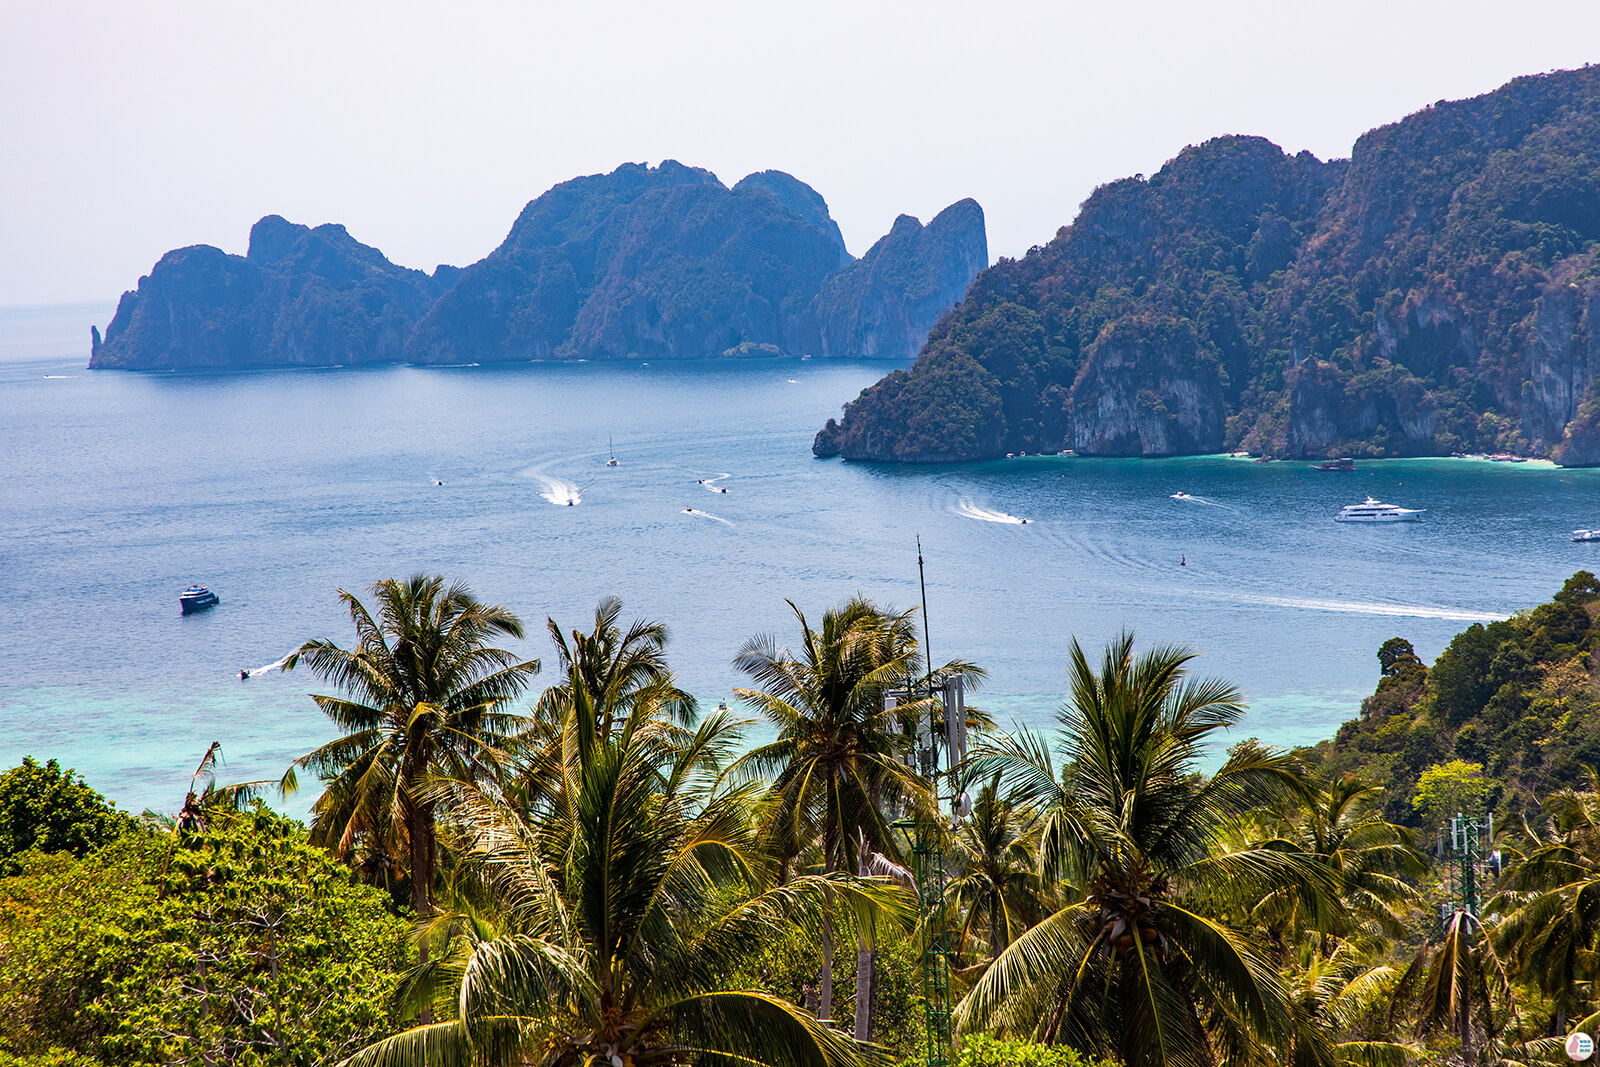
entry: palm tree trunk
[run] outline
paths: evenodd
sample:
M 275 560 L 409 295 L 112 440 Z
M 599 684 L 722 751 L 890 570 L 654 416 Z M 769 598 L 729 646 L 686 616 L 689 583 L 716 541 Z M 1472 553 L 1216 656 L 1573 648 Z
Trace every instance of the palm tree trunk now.
M 871 1040 L 871 1014 L 874 984 L 875 952 L 873 948 L 872 931 L 864 928 L 858 932 L 858 949 L 856 965 L 854 1029 L 855 1039 L 862 1042 Z M 863 846 L 859 860 L 859 875 L 864 878 L 870 873 L 867 850 Z
M 826 904 L 823 917 L 821 950 L 822 956 L 821 971 L 819 977 L 819 1009 L 817 1017 L 820 1021 L 827 1022 L 831 1020 L 832 1002 L 833 958 L 834 937 L 832 915 L 832 897 L 830 889 L 826 896 Z M 832 874 L 835 868 L 835 860 L 830 846 L 825 864 L 825 874 Z
M 832 916 L 833 893 L 829 887 L 825 895 L 825 906 L 822 929 L 822 964 L 819 979 L 819 1010 L 816 1018 L 826 1023 L 831 1021 L 834 935 Z M 823 825 L 824 875 L 830 875 L 836 871 L 838 842 L 842 829 L 838 816 L 839 809 L 837 787 L 830 772 L 826 787 L 827 818 Z
M 412 905 L 418 922 L 423 922 L 431 913 L 431 888 L 433 877 L 433 829 L 431 812 L 420 805 L 413 805 L 408 822 Z M 427 942 L 422 940 L 419 944 L 419 963 L 425 964 L 430 960 Z M 431 1009 L 425 1006 L 420 1013 L 421 1025 L 429 1025 L 432 1021 Z
M 834 1016 L 834 892 L 831 888 L 824 899 L 826 906 L 822 912 L 822 972 L 818 977 L 818 997 L 820 1001 L 816 1015 L 823 1022 L 829 1022 Z M 825 828 L 822 832 L 822 874 L 829 875 L 838 869 L 838 860 L 834 853 L 837 835 L 831 835 Z M 835 792 L 830 781 L 829 793 Z

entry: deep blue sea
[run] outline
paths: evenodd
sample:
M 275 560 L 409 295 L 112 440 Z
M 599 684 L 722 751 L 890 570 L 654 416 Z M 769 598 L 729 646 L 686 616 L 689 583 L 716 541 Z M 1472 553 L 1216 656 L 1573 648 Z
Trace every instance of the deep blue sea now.
M 86 372 L 88 325 L 106 323 L 109 307 L 0 309 L 0 767 L 30 754 L 61 759 L 126 808 L 173 810 L 208 743 L 223 743 L 225 781 L 277 776 L 290 760 L 333 735 L 307 694 L 318 686 L 308 671 L 239 679 L 239 669 L 270 664 L 310 637 L 351 638 L 335 592 L 418 571 L 440 572 L 521 613 L 531 630 L 525 652 L 550 659 L 544 618 L 583 627 L 601 595 L 620 594 L 627 612 L 668 622 L 671 662 L 706 707 L 732 698 L 734 650 L 752 633 L 794 634 L 786 596 L 814 615 L 858 591 L 903 608 L 918 604 L 916 536 L 923 539 L 933 658 L 970 657 L 991 674 L 978 703 L 1002 721 L 1046 725 L 1060 701 L 1069 638 L 1094 647 L 1127 626 L 1144 642 L 1185 642 L 1203 654 L 1196 669 L 1235 681 L 1252 701 L 1246 731 L 1274 744 L 1316 741 L 1352 715 L 1377 678 L 1376 648 L 1402 634 L 1430 661 L 1457 630 L 1543 602 L 1577 568 L 1600 569 L 1600 546 L 1570 543 L 1570 529 L 1600 525 L 1600 472 L 1456 460 L 1362 462 L 1355 473 L 1315 473 L 1306 462 L 1257 464 L 1224 456 L 1151 462 L 1037 457 L 956 467 L 908 468 L 815 460 L 808 449 L 815 429 L 892 364 L 817 360 L 348 369 L 192 375 Z M 1355 526 L 1332 522 L 1336 510 L 1367 495 L 1427 512 L 1419 524 Z M 176 595 L 193 581 L 209 585 L 223 600 L 213 611 L 181 617 Z M 609 440 L 621 465 L 605 467 Z

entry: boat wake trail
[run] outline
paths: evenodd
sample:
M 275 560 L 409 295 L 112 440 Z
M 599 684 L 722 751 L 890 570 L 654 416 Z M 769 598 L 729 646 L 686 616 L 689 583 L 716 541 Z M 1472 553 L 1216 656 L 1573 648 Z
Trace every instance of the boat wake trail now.
M 1425 618 L 1464 622 L 1492 622 L 1506 619 L 1508 615 L 1442 607 L 1287 597 L 1231 593 L 1218 593 L 1214 595 L 1240 602 L 1306 610 L 1350 613 L 1394 617 Z
M 1169 495 L 1171 499 L 1182 502 L 1199 504 L 1216 507 L 1232 511 L 1238 511 L 1232 506 L 1183 492 L 1177 492 Z
M 1016 525 L 1029 524 L 1028 520 L 999 511 L 982 508 L 969 499 L 963 497 L 953 511 L 963 517 L 980 521 Z
M 723 518 L 701 510 L 690 508 L 685 508 L 684 513 L 690 515 L 715 521 L 731 527 L 734 524 Z
M 729 490 L 725 487 L 718 486 L 716 483 L 722 481 L 732 476 L 728 473 L 721 473 L 712 478 L 700 479 L 697 480 L 698 484 L 708 491 L 718 493 L 727 493 Z
M 540 482 L 544 487 L 540 495 L 553 505 L 562 506 L 577 505 L 582 499 L 580 488 L 574 483 L 546 474 L 541 471 L 530 470 L 523 473 Z
M 247 669 L 241 672 L 241 677 L 251 677 L 277 670 L 281 670 L 294 653 L 292 652 L 273 662 L 263 666 Z

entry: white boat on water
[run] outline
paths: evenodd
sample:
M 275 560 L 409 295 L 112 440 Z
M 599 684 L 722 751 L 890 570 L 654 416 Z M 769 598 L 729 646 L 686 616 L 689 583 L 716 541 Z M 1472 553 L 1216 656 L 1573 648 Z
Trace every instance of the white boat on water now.
M 1381 522 L 1416 521 L 1424 509 L 1408 509 L 1389 504 L 1382 503 L 1369 496 L 1362 504 L 1345 506 L 1335 517 L 1335 521 L 1346 522 Z
M 1600 542 L 1600 529 L 1577 529 L 1572 532 L 1571 540 L 1574 542 Z

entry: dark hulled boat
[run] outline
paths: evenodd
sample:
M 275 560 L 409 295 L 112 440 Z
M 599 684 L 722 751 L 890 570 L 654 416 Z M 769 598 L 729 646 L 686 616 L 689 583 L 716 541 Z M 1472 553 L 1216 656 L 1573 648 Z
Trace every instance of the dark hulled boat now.
M 182 614 L 188 614 L 209 608 L 219 603 L 219 597 L 204 586 L 194 585 L 183 591 L 180 595 L 180 605 Z

